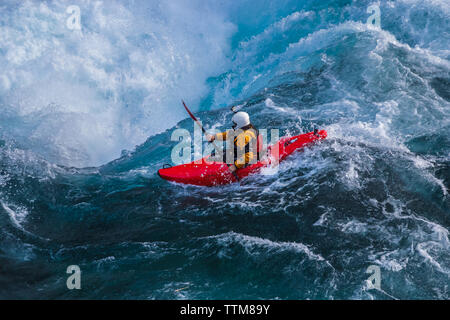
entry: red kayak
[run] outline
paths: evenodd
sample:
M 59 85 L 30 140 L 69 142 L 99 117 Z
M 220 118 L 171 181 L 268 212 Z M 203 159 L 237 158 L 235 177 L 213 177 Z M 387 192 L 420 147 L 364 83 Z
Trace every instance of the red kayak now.
M 208 161 L 208 157 L 204 157 L 200 162 L 198 161 L 158 170 L 159 176 L 166 180 L 181 183 L 202 186 L 213 186 L 229 184 L 237 181 L 237 179 L 229 170 L 227 165 L 222 162 L 212 162 Z M 267 150 L 268 156 L 256 163 L 236 171 L 239 180 L 251 174 L 258 173 L 262 167 L 266 167 L 272 163 L 274 159 L 278 159 L 279 162 L 283 161 L 286 157 L 297 150 L 327 137 L 327 133 L 324 129 L 315 133 L 312 132 L 292 137 L 284 137 L 280 139 L 278 143 L 279 149 L 278 151 L 270 145 Z

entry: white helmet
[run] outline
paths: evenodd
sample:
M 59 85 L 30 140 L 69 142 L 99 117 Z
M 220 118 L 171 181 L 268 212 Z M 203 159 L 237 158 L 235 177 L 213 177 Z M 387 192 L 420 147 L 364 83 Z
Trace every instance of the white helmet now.
M 236 126 L 238 128 L 242 128 L 250 124 L 250 118 L 248 114 L 249 113 L 244 112 L 240 111 L 242 112 L 238 112 L 232 117 L 232 121 Z

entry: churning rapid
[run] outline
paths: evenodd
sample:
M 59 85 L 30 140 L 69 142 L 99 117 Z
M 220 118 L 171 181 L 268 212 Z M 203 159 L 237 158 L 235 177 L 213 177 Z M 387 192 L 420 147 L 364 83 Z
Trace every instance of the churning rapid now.
M 0 298 L 191 299 L 450 299 L 450 116 L 450 3 L 446 0 L 352 1 L 348 0 L 132 1 L 1 1 L 0 10 Z M 228 106 L 238 105 L 249 114 L 257 128 L 280 128 L 280 136 L 308 132 L 315 126 L 327 130 L 329 138 L 288 158 L 274 175 L 253 175 L 240 184 L 209 188 L 173 184 L 159 178 L 156 171 L 171 160 L 174 128 L 195 129 L 179 101 L 183 98 L 208 128 L 228 129 L 232 115 Z M 68 290 L 66 283 L 70 264 L 81 268 L 81 290 Z M 69 6 L 79 7 L 79 29 L 74 27 Z M 378 266 L 380 282 L 374 289 L 367 280 Z

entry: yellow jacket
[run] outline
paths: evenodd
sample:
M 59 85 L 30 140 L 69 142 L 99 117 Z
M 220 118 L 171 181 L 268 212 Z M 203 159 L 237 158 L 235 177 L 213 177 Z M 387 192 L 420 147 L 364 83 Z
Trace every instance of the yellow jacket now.
M 234 138 L 234 162 L 235 166 L 239 169 L 244 167 L 250 163 L 256 163 L 257 159 L 257 131 L 251 125 L 235 131 L 240 132 Z M 228 131 L 220 133 L 216 134 L 215 137 L 218 140 L 227 140 Z

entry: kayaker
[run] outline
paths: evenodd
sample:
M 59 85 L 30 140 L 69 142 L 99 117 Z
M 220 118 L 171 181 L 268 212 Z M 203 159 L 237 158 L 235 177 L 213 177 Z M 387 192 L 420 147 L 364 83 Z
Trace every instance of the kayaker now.
M 234 161 L 233 165 L 229 166 L 229 170 L 232 172 L 245 167 L 250 164 L 256 163 L 258 159 L 258 151 L 261 145 L 258 130 L 251 124 L 249 115 L 245 112 L 236 112 L 232 118 L 233 126 L 233 131 L 230 130 L 220 133 L 214 135 L 206 134 L 206 139 L 211 142 L 217 139 L 222 141 L 226 140 L 229 132 L 234 135 L 234 153 L 233 151 Z M 226 152 L 223 157 L 226 163 Z

